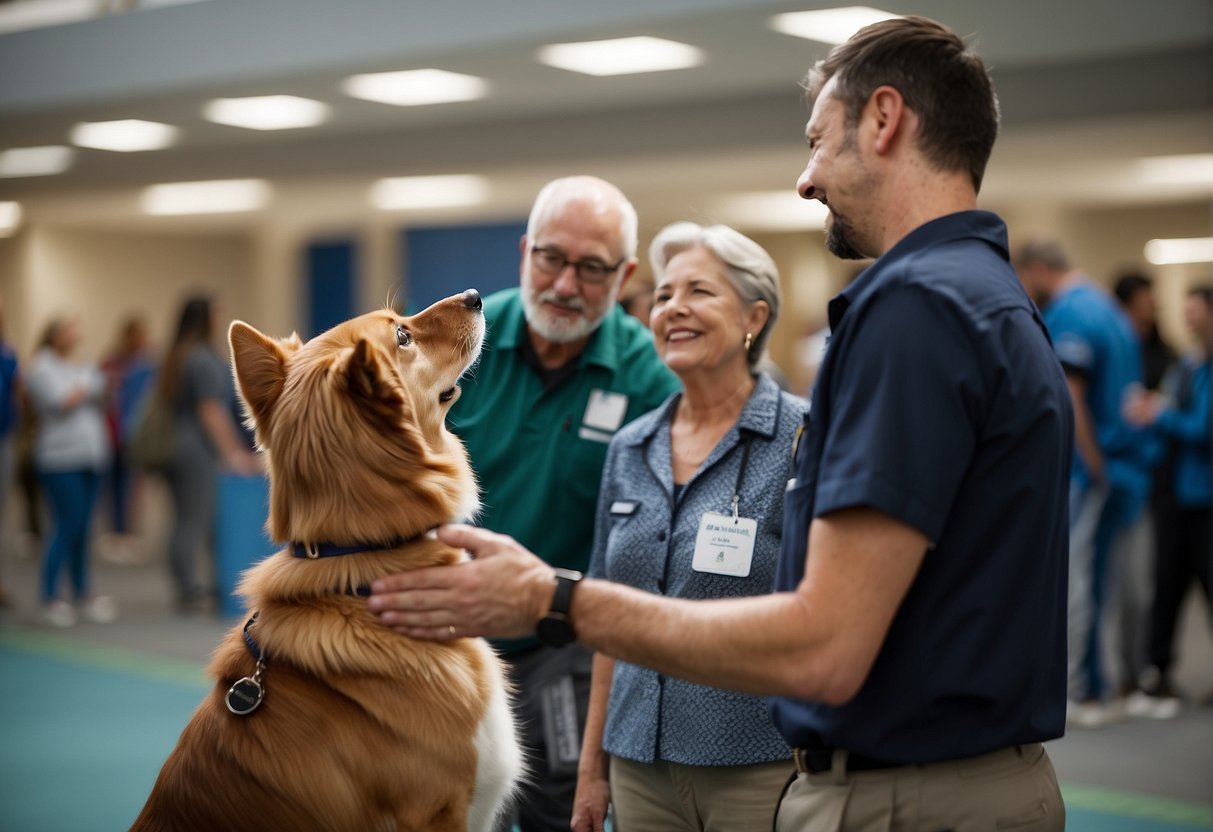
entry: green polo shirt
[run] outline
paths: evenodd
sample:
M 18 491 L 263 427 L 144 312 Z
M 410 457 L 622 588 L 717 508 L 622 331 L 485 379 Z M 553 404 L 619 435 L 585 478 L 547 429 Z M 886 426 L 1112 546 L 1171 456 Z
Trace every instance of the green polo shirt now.
M 548 391 L 538 372 L 526 363 L 520 349 L 528 336 L 518 288 L 495 293 L 483 301 L 488 333 L 478 366 L 461 384 L 462 393 L 448 416 L 451 429 L 463 439 L 482 490 L 483 509 L 477 523 L 485 528 L 512 536 L 550 564 L 584 572 L 588 566 L 601 476 L 609 441 L 618 428 L 659 405 L 681 385 L 656 354 L 649 331 L 615 305 L 588 342 L 577 371 Z M 507 652 L 534 642 L 529 640 L 501 644 Z

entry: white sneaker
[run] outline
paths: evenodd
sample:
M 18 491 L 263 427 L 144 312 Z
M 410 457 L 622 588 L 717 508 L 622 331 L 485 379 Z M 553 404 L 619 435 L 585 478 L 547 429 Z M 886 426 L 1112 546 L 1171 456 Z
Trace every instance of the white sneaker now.
M 1125 717 L 1125 709 L 1123 703 L 1119 700 L 1113 700 L 1107 703 L 1096 700 L 1089 700 L 1080 702 L 1070 701 L 1067 708 L 1066 723 L 1081 728 L 1097 728 L 1123 721 Z
M 1138 690 L 1129 696 L 1126 705 L 1127 712 L 1130 716 L 1164 720 L 1172 719 L 1179 715 L 1181 708 L 1181 701 L 1177 696 L 1161 694 L 1153 694 Z
M 104 624 L 111 623 L 117 618 L 117 605 L 110 596 L 95 596 L 82 603 L 81 608 L 85 618 L 91 622 Z
M 46 605 L 43 610 L 43 618 L 45 622 L 60 628 L 68 628 L 74 626 L 77 622 L 77 614 L 75 608 L 70 604 L 61 600 L 55 600 Z

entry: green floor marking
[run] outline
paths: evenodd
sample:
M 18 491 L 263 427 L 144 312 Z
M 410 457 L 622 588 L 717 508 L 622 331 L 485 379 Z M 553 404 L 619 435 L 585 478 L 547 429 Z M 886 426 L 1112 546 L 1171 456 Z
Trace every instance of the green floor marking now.
M 126 673 L 146 678 L 197 687 L 208 687 L 210 683 L 204 668 L 195 663 L 163 657 L 119 647 L 85 644 L 73 639 L 11 626 L 0 627 L 0 648 L 8 649 L 115 672 Z
M 1182 800 L 1123 792 L 1109 789 L 1073 784 L 1062 784 L 1061 788 L 1066 807 L 1114 815 L 1162 822 L 1201 829 L 1209 829 L 1213 822 L 1213 813 L 1209 806 Z

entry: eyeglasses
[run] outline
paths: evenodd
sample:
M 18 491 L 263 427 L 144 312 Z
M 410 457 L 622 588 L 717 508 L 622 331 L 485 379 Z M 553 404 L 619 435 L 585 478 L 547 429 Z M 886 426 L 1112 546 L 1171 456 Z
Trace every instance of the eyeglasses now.
M 627 261 L 626 257 L 613 264 L 608 264 L 597 258 L 587 258 L 577 261 L 569 260 L 560 250 L 544 247 L 532 247 L 531 252 L 532 265 L 546 275 L 558 275 L 568 266 L 572 266 L 579 281 L 591 285 L 602 285 Z

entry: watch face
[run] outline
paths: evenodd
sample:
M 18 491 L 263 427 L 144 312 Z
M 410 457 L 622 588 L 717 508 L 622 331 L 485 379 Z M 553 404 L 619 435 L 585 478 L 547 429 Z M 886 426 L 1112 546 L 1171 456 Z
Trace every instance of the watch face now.
M 550 614 L 539 621 L 536 628 L 536 634 L 540 641 L 549 647 L 563 647 L 575 641 L 576 637 L 570 622 L 565 616 L 558 614 Z

